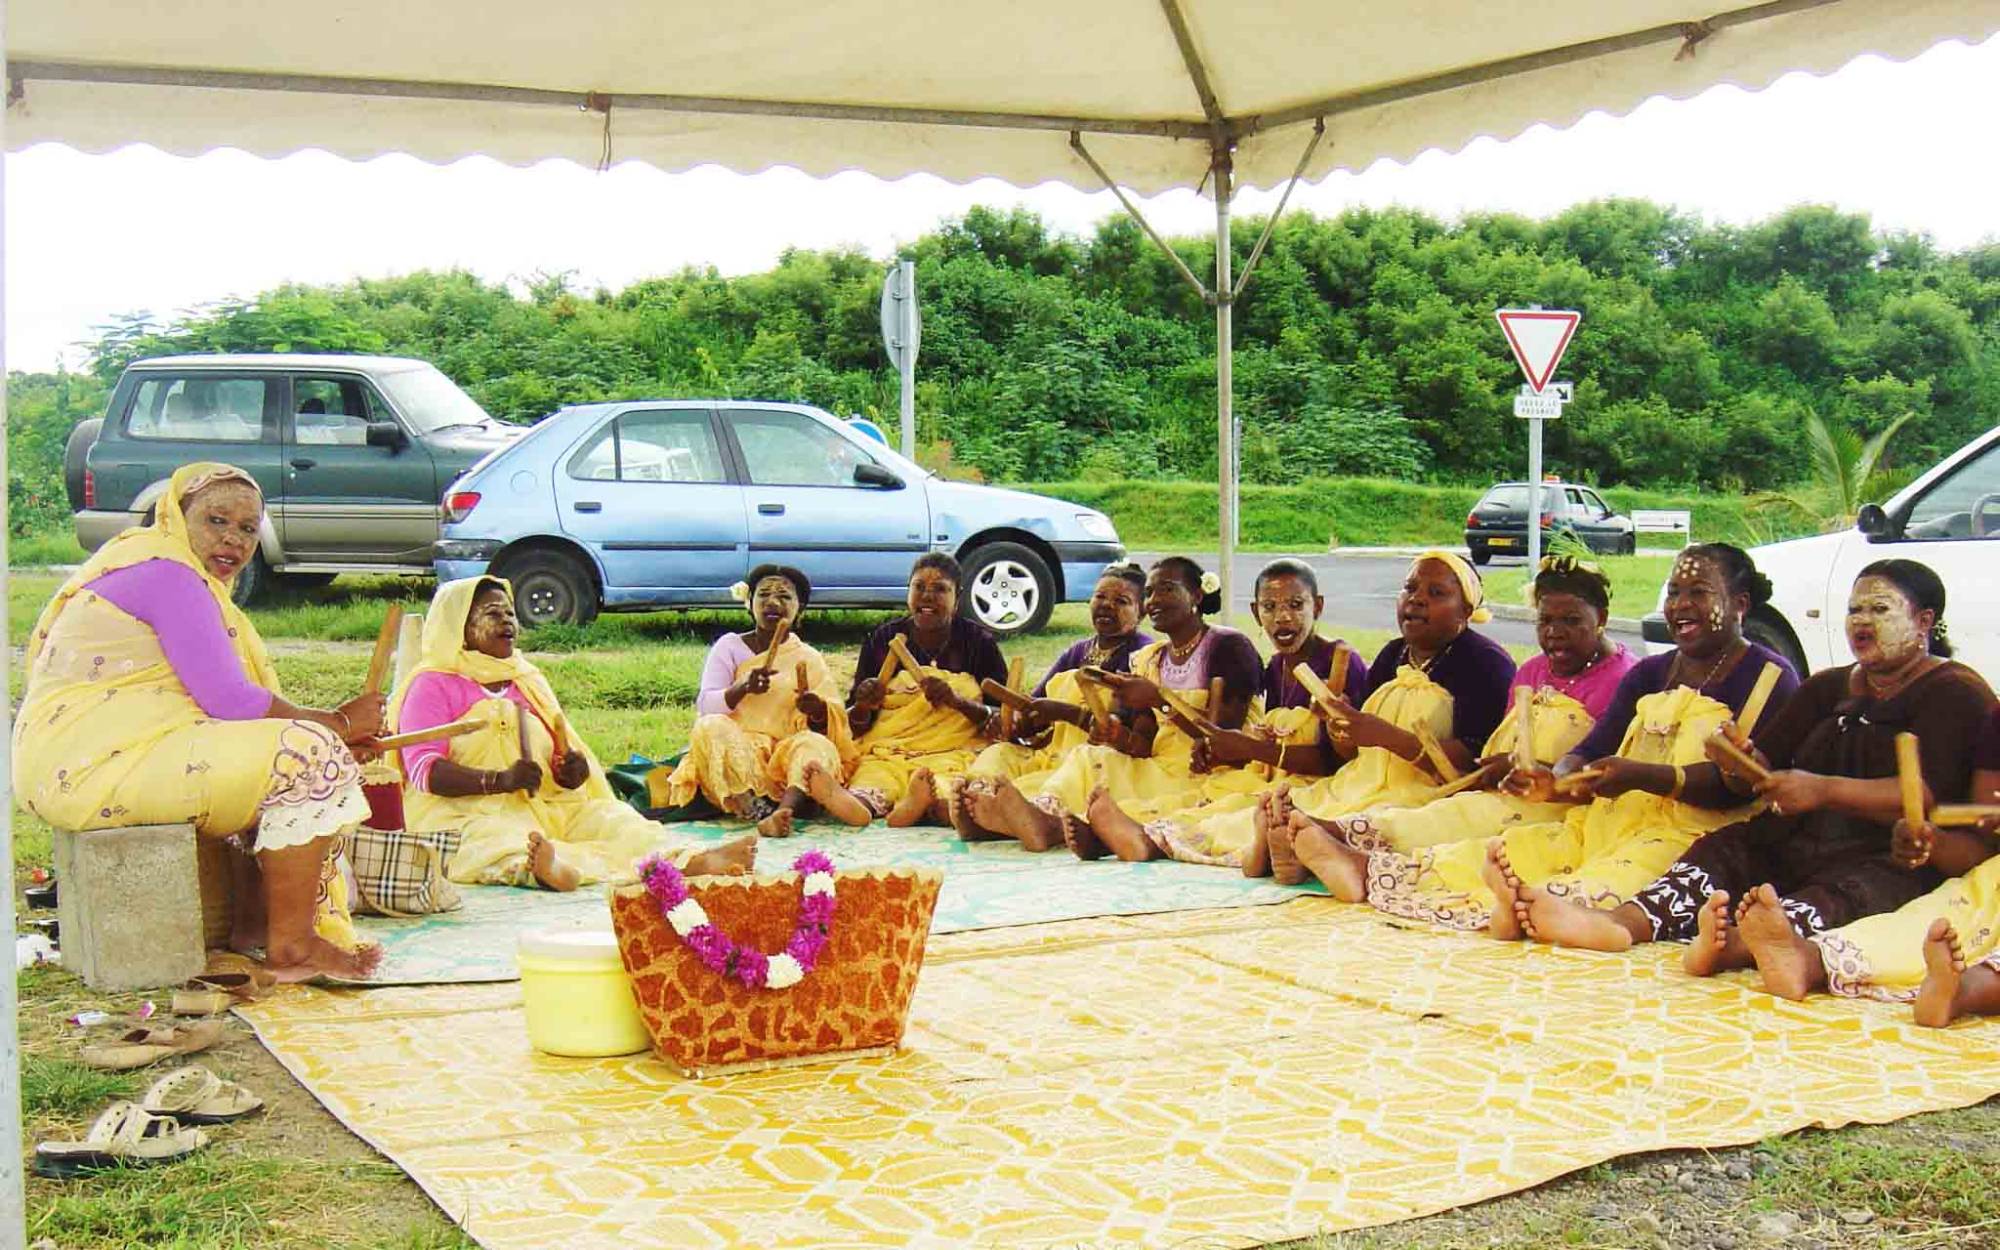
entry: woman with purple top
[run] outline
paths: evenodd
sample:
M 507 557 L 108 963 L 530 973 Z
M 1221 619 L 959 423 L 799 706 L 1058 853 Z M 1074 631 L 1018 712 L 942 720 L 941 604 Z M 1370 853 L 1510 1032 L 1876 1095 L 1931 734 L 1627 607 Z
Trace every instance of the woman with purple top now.
M 329 711 L 286 701 L 257 630 L 230 598 L 230 585 L 256 554 L 263 512 L 262 492 L 247 471 L 204 461 L 176 471 L 149 524 L 117 535 L 68 579 L 44 611 L 28 643 L 26 691 L 13 738 L 13 782 L 23 807 L 55 826 L 70 830 L 189 822 L 201 837 L 232 840 L 241 848 L 232 895 L 233 947 L 262 949 L 267 966 L 282 980 L 367 977 L 380 959 L 380 947 L 361 944 L 350 923 L 336 861 L 342 836 L 369 814 L 351 744 L 366 744 L 381 728 L 386 704 L 380 694 L 364 695 Z
M 982 832 L 967 813 L 966 800 L 974 793 L 988 793 L 999 778 L 1007 778 L 1017 786 L 1037 788 L 1069 752 L 1088 743 L 1089 719 L 1077 673 L 1087 667 L 1113 672 L 1130 672 L 1131 655 L 1154 640 L 1137 629 L 1146 577 L 1135 563 L 1110 566 L 1098 580 L 1089 605 L 1094 634 L 1071 645 L 1057 658 L 1033 692 L 1034 704 L 1015 717 L 1013 738 L 984 747 L 961 781 L 952 784 L 946 807 L 961 837 L 978 838 Z

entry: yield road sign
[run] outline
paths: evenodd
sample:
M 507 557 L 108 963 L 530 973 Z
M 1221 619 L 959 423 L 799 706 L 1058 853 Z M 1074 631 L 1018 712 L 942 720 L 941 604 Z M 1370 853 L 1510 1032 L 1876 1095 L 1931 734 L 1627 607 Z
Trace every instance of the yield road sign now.
M 1495 312 L 1507 341 L 1533 392 L 1538 394 L 1546 388 L 1565 352 L 1580 320 L 1580 313 L 1574 311 L 1529 309 L 1502 309 Z

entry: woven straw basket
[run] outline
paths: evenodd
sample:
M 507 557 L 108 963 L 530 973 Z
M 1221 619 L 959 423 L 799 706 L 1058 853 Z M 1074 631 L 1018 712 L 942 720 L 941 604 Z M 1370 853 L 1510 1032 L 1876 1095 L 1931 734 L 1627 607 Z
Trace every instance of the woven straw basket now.
M 814 969 L 798 984 L 786 989 L 751 988 L 711 971 L 675 934 L 642 884 L 621 888 L 611 897 L 612 918 L 623 961 L 657 1054 L 689 1077 L 893 1052 L 903 1035 L 943 874 L 930 869 L 872 868 L 836 874 L 837 905 L 828 941 Z M 737 942 L 770 953 L 782 950 L 796 925 L 802 880 L 797 872 L 767 876 L 708 876 L 689 878 L 688 889 L 715 925 Z

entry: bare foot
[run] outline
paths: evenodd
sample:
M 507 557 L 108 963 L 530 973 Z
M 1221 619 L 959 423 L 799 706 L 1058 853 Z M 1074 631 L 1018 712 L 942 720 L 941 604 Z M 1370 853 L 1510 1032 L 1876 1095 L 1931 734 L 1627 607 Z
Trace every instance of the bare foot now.
M 790 837 L 793 831 L 794 813 L 791 808 L 779 806 L 756 825 L 756 832 L 760 837 L 783 838 Z
M 1608 912 L 1571 902 L 1551 894 L 1541 888 L 1523 885 L 1516 888 L 1517 905 L 1516 912 L 1528 937 L 1542 943 L 1573 948 L 1613 952 L 1627 951 L 1634 943 L 1633 934 Z
M 750 872 L 753 868 L 759 839 L 756 834 L 746 834 L 690 857 L 683 871 L 686 876 L 709 875 L 736 875 Z
M 1915 1022 L 1924 1027 L 1943 1028 L 1958 1016 L 1958 995 L 1966 964 L 1959 936 L 1948 918 L 1938 917 L 1929 927 L 1922 947 L 1926 973 L 1913 1005 Z
M 284 983 L 300 982 L 323 976 L 346 980 L 366 980 L 374 974 L 384 956 L 380 944 L 366 943 L 349 952 L 315 935 L 295 948 L 274 948 L 263 966 L 278 981 Z
M 828 815 L 852 827 L 860 827 L 871 823 L 872 814 L 864 803 L 843 786 L 818 761 L 806 763 L 803 774 L 808 794 Z
M 1524 884 L 1512 868 L 1507 856 L 1503 838 L 1494 838 L 1488 843 L 1486 860 L 1482 867 L 1482 879 L 1495 898 L 1489 920 L 1488 931 L 1490 936 L 1498 940 L 1515 941 L 1525 936 L 1520 913 L 1526 910 L 1520 895 Z
M 1737 913 L 1737 927 L 1768 991 L 1780 997 L 1798 1001 L 1825 985 L 1825 969 L 1816 947 L 1799 933 L 1783 910 L 1782 899 L 1768 882 L 1749 891 Z
M 539 829 L 530 830 L 528 841 L 528 864 L 533 875 L 545 888 L 559 892 L 573 892 L 581 882 L 580 873 L 576 868 L 563 862 L 556 856 L 554 845 L 544 837 Z
M 756 797 L 754 793 L 747 791 L 737 795 L 727 796 L 722 805 L 725 812 L 736 819 L 749 820 L 754 810 Z
M 886 817 L 886 823 L 891 827 L 900 828 L 909 827 L 922 822 L 929 812 L 935 799 L 935 776 L 928 768 L 920 767 L 913 773 L 907 792 Z
M 978 825 L 988 830 L 1016 838 L 1029 850 L 1039 852 L 1046 851 L 1064 843 L 1064 822 L 1030 802 L 1009 779 L 1001 778 L 995 782 L 990 792 L 984 792 L 968 797 L 970 813 Z
M 985 841 L 1000 836 L 983 829 L 974 819 L 971 810 L 973 796 L 986 791 L 991 784 L 983 778 L 969 778 L 961 782 L 947 804 L 946 814 L 949 823 L 960 839 L 966 841 Z
M 1298 863 L 1325 884 L 1330 894 L 1345 902 L 1358 903 L 1367 901 L 1367 856 L 1343 843 L 1315 821 L 1301 813 L 1295 813 L 1289 828 L 1291 845 Z
M 1299 861 L 1295 845 L 1296 832 L 1309 818 L 1291 808 L 1286 802 L 1282 810 L 1275 804 L 1268 807 L 1260 805 L 1256 818 L 1260 825 L 1272 877 L 1276 883 L 1289 886 L 1302 884 L 1310 874 Z
M 1709 894 L 1697 916 L 1697 935 L 1684 950 L 1682 959 L 1684 970 L 1691 976 L 1707 977 L 1725 969 L 1744 966 L 1749 961 L 1749 954 L 1734 926 L 1730 895 L 1725 890 Z
M 1087 807 L 1088 826 L 1119 859 L 1129 862 L 1141 862 L 1157 858 L 1160 853 L 1139 823 L 1122 810 L 1105 787 L 1099 785 L 1091 793 Z
M 1268 838 L 1263 820 L 1258 819 L 1253 822 L 1253 839 L 1245 849 L 1239 865 L 1244 876 L 1248 878 L 1260 878 L 1270 876 L 1272 872 Z M 1256 814 L 1261 817 L 1261 810 Z
M 1076 857 L 1086 862 L 1100 859 L 1111 853 L 1093 829 L 1086 822 L 1066 818 L 1062 821 L 1063 841 Z

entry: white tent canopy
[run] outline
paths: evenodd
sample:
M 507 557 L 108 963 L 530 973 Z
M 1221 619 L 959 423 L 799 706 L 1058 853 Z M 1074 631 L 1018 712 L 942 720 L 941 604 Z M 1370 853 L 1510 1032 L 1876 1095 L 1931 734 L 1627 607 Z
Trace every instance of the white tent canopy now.
M 957 181 L 992 175 L 1024 186 L 1054 179 L 1096 185 L 1065 140 L 1076 129 L 1119 182 L 1145 193 L 1200 184 L 1208 173 L 1214 136 L 1233 144 L 1236 182 L 1267 187 L 1291 174 L 1314 119 L 1330 123 L 1306 176 L 1519 132 L 1538 121 L 1563 125 L 1594 109 L 1622 112 L 1653 95 L 1687 96 L 1723 81 L 1758 89 L 1789 70 L 1827 72 L 1866 52 L 1905 59 L 1946 38 L 1977 39 L 2000 29 L 1994 0 L 1779 0 L 1710 16 L 1684 0 L 1399 0 L 1391 5 L 1262 0 L 1013 0 L 992 4 L 743 0 L 722 6 L 652 0 L 345 0 L 333 5 L 262 0 L 13 0 L 9 10 L 10 146 L 52 140 L 95 151 L 142 141 L 179 154 L 230 146 L 273 157 L 310 146 L 357 158 L 398 151 L 441 162 L 476 153 L 520 164 L 558 156 L 593 165 L 604 157 L 604 113 L 586 105 L 609 100 L 611 155 L 675 171 L 710 162 L 747 172 L 783 163 L 820 176 L 852 168 L 891 178 L 921 171 Z

